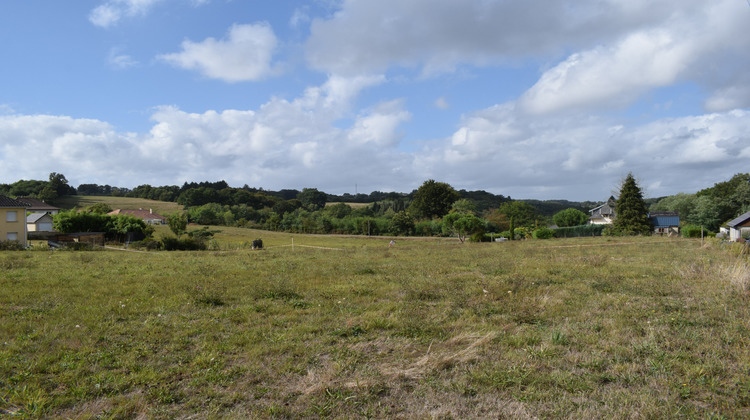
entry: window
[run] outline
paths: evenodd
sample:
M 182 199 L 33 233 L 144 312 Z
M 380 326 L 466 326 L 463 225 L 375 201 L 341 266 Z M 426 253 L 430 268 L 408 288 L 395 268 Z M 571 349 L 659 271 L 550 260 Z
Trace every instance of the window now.
M 18 240 L 18 236 L 17 232 L 8 232 L 7 235 L 6 239 L 9 241 L 16 241 Z
M 17 211 L 7 211 L 6 216 L 6 221 L 9 222 L 16 222 L 17 220 Z

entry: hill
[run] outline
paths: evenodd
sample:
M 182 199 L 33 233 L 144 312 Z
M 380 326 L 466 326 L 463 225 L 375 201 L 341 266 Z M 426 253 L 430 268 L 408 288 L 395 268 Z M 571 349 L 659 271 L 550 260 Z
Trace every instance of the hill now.
M 166 215 L 183 210 L 183 206 L 173 202 L 160 201 L 140 198 L 101 196 L 68 195 L 58 198 L 56 201 L 57 206 L 66 209 L 81 208 L 85 208 L 97 203 L 104 203 L 115 209 L 151 209 L 155 212 L 162 215 Z

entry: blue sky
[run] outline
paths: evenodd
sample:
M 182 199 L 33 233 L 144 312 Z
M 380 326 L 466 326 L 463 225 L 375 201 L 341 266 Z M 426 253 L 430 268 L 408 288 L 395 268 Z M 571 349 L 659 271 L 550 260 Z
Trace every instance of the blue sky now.
M 603 200 L 615 191 L 628 171 L 634 174 L 649 197 L 696 191 L 750 169 L 750 8 L 746 1 L 537 0 L 517 1 L 485 0 L 275 1 L 259 0 L 97 0 L 69 2 L 42 0 L 29 2 L 9 1 L 0 3 L 0 145 L 0 183 L 11 183 L 21 179 L 46 179 L 50 172 L 64 173 L 72 185 L 94 183 L 133 188 L 139 184 L 167 185 L 206 180 L 273 189 L 314 187 L 330 193 L 385 191 L 410 191 L 429 178 L 449 183 L 458 189 L 481 189 L 517 198 Z

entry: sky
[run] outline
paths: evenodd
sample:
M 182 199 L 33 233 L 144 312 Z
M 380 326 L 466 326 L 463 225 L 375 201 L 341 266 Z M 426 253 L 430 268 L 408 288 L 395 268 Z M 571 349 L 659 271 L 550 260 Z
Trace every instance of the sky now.
M 603 201 L 617 191 L 626 174 L 633 173 L 647 198 L 694 192 L 750 170 L 750 3 L 746 0 L 281 0 L 8 0 L 0 5 L 0 184 L 26 179 L 46 180 L 51 172 L 63 173 L 73 187 L 86 182 L 131 188 L 144 184 L 155 186 L 224 180 L 236 188 L 246 185 L 272 190 L 314 188 L 333 194 L 379 191 L 411 192 L 428 179 L 446 182 L 457 189 L 482 190 L 515 198 Z

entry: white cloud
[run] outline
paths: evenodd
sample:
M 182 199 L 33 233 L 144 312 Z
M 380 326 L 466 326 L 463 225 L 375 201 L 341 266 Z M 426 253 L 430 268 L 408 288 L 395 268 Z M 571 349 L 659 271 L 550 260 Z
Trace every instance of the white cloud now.
M 450 108 L 450 104 L 447 99 L 443 96 L 441 96 L 435 101 L 434 106 L 442 110 L 446 110 Z
M 695 58 L 694 52 L 689 46 L 674 39 L 672 34 L 661 31 L 652 31 L 631 34 L 615 46 L 608 48 L 599 48 L 571 55 L 567 60 L 543 74 L 539 81 L 524 94 L 521 104 L 532 113 L 543 113 L 579 107 L 604 104 L 627 105 L 649 88 L 673 84 L 680 73 L 684 71 Z
M 397 146 L 403 134 L 398 132 L 398 127 L 404 122 L 409 120 L 411 116 L 409 112 L 403 110 L 403 100 L 397 100 L 380 104 L 368 113 L 359 116 L 356 120 L 353 127 L 348 131 L 348 139 L 354 144 L 362 145 L 368 143 L 372 144 L 379 147 L 392 147 Z
M 585 110 L 624 107 L 651 90 L 687 81 L 694 82 L 710 93 L 705 107 L 711 111 L 722 111 L 750 105 L 750 101 L 745 92 L 748 81 L 742 77 L 750 63 L 746 4 L 733 0 L 700 1 L 685 0 L 677 6 L 671 1 L 577 0 L 551 0 L 540 4 L 523 2 L 428 0 L 362 2 L 354 0 L 343 0 L 336 13 L 325 19 L 314 19 L 311 24 L 311 34 L 305 46 L 307 60 L 311 67 L 325 72 L 346 75 L 381 73 L 400 67 L 417 69 L 425 77 L 477 66 L 504 66 L 510 63 L 542 64 L 547 69 L 519 103 L 529 111 L 544 113 L 570 109 Z
M 273 55 L 278 43 L 276 36 L 268 23 L 255 23 L 257 24 L 234 25 L 230 28 L 225 39 L 219 40 L 208 38 L 201 42 L 194 42 L 187 40 L 182 43 L 182 52 L 162 55 L 159 58 L 181 68 L 198 71 L 208 77 L 223 80 L 229 82 L 252 81 L 258 81 L 275 74 L 276 70 L 272 68 L 271 63 Z
M 107 62 L 109 66 L 115 69 L 122 70 L 134 67 L 139 65 L 139 62 L 131 57 L 130 55 L 125 54 L 121 54 L 119 48 L 114 48 L 110 50 L 107 58 Z
M 474 188 L 490 190 L 520 198 L 525 197 L 536 198 L 597 199 L 601 196 L 608 196 L 622 175 L 631 171 L 649 182 L 652 196 L 673 194 L 681 191 L 694 192 L 744 170 L 742 155 L 750 142 L 750 111 L 737 111 L 663 120 L 640 126 L 613 125 L 610 119 L 549 117 L 543 120 L 526 113 L 511 102 L 466 115 L 453 135 L 441 142 L 432 142 L 414 156 L 415 171 L 423 176 L 450 180 L 453 184 L 469 189 Z
M 111 27 L 116 24 L 124 17 L 130 17 L 147 14 L 153 6 L 163 0 L 109 0 L 93 9 L 89 15 L 89 21 L 93 24 L 105 28 Z
M 292 101 L 275 98 L 256 110 L 231 110 L 188 113 L 174 107 L 161 107 L 152 114 L 154 125 L 147 134 L 120 133 L 103 121 L 43 115 L 0 115 L 0 154 L 4 163 L 0 168 L 0 179 L 45 179 L 50 171 L 64 172 L 73 185 L 85 182 L 131 187 L 144 183 L 165 185 L 193 181 L 224 179 L 234 185 L 248 184 L 273 189 L 312 186 L 334 193 L 349 191 L 354 182 L 368 189 L 408 191 L 426 178 L 441 179 L 459 188 L 488 190 L 518 198 L 602 199 L 609 195 L 624 174 L 631 171 L 648 185 L 651 197 L 698 190 L 745 170 L 750 136 L 750 111 L 735 111 L 656 121 L 642 126 L 616 125 L 605 119 L 549 118 L 542 122 L 510 103 L 467 114 L 452 136 L 430 142 L 412 155 L 399 151 L 401 124 L 411 117 L 401 100 L 382 103 L 357 116 L 349 127 L 337 127 L 337 115 L 346 114 L 350 104 L 338 102 L 335 111 L 326 96 L 335 90 L 323 86 L 311 97 L 303 96 Z M 27 156 L 34 156 L 34 164 L 29 166 Z

